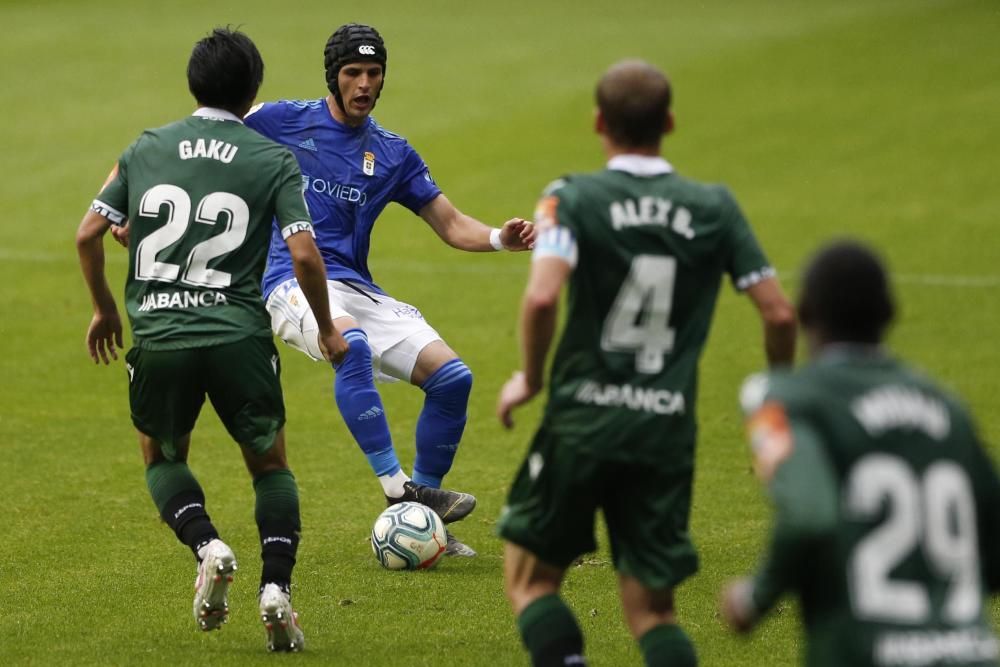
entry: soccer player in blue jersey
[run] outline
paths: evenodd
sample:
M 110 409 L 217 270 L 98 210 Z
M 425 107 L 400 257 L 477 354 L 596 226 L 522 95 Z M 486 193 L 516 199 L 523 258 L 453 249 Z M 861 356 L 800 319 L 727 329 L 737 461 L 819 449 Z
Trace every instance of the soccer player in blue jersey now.
M 339 27 L 331 36 L 324 51 L 328 96 L 308 101 L 280 101 L 256 106 L 246 117 L 246 125 L 293 150 L 302 170 L 304 190 L 319 247 L 326 264 L 331 312 L 336 327 L 349 342 L 350 349 L 343 362 L 335 365 L 334 394 L 339 410 L 382 485 L 389 504 L 411 499 L 431 506 L 447 524 L 471 513 L 476 501 L 471 495 L 440 489 L 442 480 L 451 468 L 465 425 L 473 374 L 416 309 L 389 296 L 374 281 L 367 264 L 372 229 L 380 213 L 390 202 L 398 202 L 425 220 L 447 245 L 467 251 L 527 250 L 534 242 L 533 224 L 515 218 L 494 229 L 459 211 L 432 180 L 427 165 L 405 139 L 382 128 L 370 115 L 380 95 L 386 71 L 387 51 L 380 34 L 368 25 L 350 24 Z M 263 289 L 274 332 L 288 344 L 317 360 L 324 360 L 317 343 L 317 325 L 293 273 L 291 259 L 279 232 L 274 230 Z M 416 426 L 416 453 L 412 479 L 403 471 L 392 443 L 380 395 L 375 388 L 373 369 L 421 388 L 427 396 Z M 448 554 L 474 556 L 475 552 L 449 534 Z

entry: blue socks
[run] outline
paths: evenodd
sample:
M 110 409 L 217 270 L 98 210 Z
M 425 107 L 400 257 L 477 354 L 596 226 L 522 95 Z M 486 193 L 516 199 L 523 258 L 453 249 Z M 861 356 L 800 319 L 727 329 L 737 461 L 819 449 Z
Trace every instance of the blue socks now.
M 377 476 L 393 475 L 400 471 L 401 467 L 393 446 L 381 398 L 375 387 L 372 366 L 372 355 L 366 334 L 359 328 L 347 330 L 343 335 L 349 345 L 349 350 L 342 363 L 334 366 L 336 373 L 334 388 L 335 399 L 342 416 L 352 435 L 365 454 L 371 467 Z
M 456 358 L 444 364 L 428 378 L 421 387 L 426 395 L 424 406 L 418 420 L 416 430 L 416 456 L 414 467 L 413 482 L 440 489 L 442 479 L 451 467 L 466 424 L 467 416 L 467 407 L 473 379 L 471 371 L 461 360 Z
M 453 359 L 443 365 L 426 380 L 421 388 L 427 394 L 416 428 L 416 455 L 413 482 L 440 489 L 442 479 L 451 467 L 467 421 L 467 407 L 472 385 L 472 373 L 460 359 Z M 334 392 L 337 405 L 350 432 L 366 456 L 373 471 L 383 480 L 400 472 L 401 466 L 393 446 L 382 402 L 374 383 L 371 348 L 364 330 L 354 328 L 343 333 L 350 347 L 343 362 L 335 366 L 336 374 Z

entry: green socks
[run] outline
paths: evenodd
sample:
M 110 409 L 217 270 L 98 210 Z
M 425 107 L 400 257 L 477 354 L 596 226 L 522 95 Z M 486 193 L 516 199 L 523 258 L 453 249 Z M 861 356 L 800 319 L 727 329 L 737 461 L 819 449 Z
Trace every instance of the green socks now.
M 295 564 L 301 529 L 298 492 L 296 481 L 290 470 L 285 469 L 264 473 L 254 478 L 254 488 L 256 496 L 255 516 L 260 536 L 262 562 L 261 591 L 266 583 L 275 583 L 286 592 L 290 592 L 291 575 Z
M 568 665 L 582 666 L 587 664 L 583 654 L 583 636 L 572 613 L 559 596 L 554 593 L 537 599 L 526 607 L 517 619 L 517 625 L 525 646 L 530 654 L 534 667 L 564 667 Z
M 657 625 L 644 634 L 639 641 L 639 645 L 644 657 L 645 663 L 648 667 L 694 667 L 698 664 L 694 647 L 687 635 L 678 625 L 673 624 Z
M 172 528 L 180 541 L 188 546 L 196 556 L 199 548 L 213 539 L 218 538 L 218 534 L 211 522 L 206 510 L 204 493 L 186 463 L 174 462 L 156 462 L 146 468 L 145 477 L 150 493 L 163 521 Z

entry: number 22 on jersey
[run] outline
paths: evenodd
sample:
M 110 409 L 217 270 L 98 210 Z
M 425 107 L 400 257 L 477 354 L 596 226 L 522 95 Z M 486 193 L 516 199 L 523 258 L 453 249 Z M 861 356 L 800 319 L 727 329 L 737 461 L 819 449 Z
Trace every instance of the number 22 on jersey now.
M 182 276 L 181 265 L 158 261 L 157 255 L 181 239 L 187 230 L 191 219 L 191 200 L 186 191 L 174 185 L 160 184 L 149 189 L 141 199 L 138 213 L 140 217 L 157 218 L 164 203 L 168 208 L 167 223 L 141 240 L 136 250 L 135 276 L 136 280 L 149 280 L 175 283 L 180 275 L 180 282 L 190 285 L 219 289 L 229 287 L 232 279 L 231 273 L 207 267 L 210 261 L 237 249 L 245 241 L 250 216 L 249 207 L 243 199 L 232 193 L 212 192 L 199 201 L 193 221 L 214 226 L 225 216 L 228 221 L 226 229 L 212 237 L 195 245 L 188 254 Z

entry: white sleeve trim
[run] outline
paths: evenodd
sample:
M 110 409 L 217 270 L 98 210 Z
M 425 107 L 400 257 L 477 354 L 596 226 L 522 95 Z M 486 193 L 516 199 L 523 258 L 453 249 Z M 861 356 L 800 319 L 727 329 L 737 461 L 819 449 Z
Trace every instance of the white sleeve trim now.
M 300 232 L 307 231 L 315 238 L 315 234 L 311 223 L 307 221 L 297 221 L 287 226 L 282 229 L 282 238 L 286 240 L 293 235 Z
M 736 290 L 743 291 L 766 279 L 777 276 L 776 270 L 772 267 L 766 266 L 742 276 L 735 280 Z
M 106 218 L 114 225 L 119 226 L 124 225 L 127 219 L 127 215 L 121 212 L 104 202 L 98 199 L 94 199 L 91 206 L 91 210 Z

